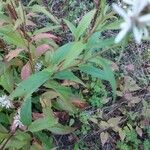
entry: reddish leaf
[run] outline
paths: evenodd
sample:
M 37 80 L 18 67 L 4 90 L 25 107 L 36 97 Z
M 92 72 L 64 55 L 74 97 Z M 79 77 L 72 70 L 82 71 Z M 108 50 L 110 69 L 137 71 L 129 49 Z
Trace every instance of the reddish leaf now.
M 52 47 L 46 44 L 45 44 L 38 46 L 36 49 L 36 54 L 38 57 L 45 53 L 48 49 L 54 49 Z
M 23 49 L 16 49 L 11 51 L 4 57 L 8 60 L 6 61 L 9 61 L 18 56 L 21 51 L 23 51 Z
M 37 35 L 35 35 L 32 39 L 32 41 L 38 41 L 42 39 L 49 39 L 58 40 L 58 36 L 57 38 L 55 35 L 48 33 L 41 33 Z
M 73 101 L 72 99 L 72 104 L 77 107 L 82 109 L 88 106 L 89 105 L 85 102 L 78 99 L 74 99 Z
M 29 63 L 28 61 L 27 64 L 24 66 L 23 67 L 21 71 L 21 79 L 24 80 L 28 78 L 31 74 L 32 73 L 30 64 Z

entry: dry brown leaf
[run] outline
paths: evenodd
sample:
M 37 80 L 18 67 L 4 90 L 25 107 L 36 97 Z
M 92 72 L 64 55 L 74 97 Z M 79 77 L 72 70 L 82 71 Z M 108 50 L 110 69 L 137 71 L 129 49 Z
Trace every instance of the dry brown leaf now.
M 101 121 L 99 125 L 99 127 L 103 129 L 104 130 L 109 128 L 110 127 L 108 123 L 104 121 Z
M 128 91 L 132 92 L 142 89 L 137 85 L 135 80 L 129 76 L 126 76 L 124 79 L 125 84 L 124 91 Z
M 108 132 L 102 132 L 100 135 L 102 146 L 106 145 L 105 144 L 108 140 L 109 136 Z
M 108 126 L 114 127 L 119 125 L 117 124 L 119 124 L 121 119 L 123 118 L 121 117 L 114 117 L 116 118 L 111 118 L 106 122 L 110 125 Z
M 139 136 L 142 137 L 143 133 L 142 129 L 137 126 L 136 125 L 136 130 Z

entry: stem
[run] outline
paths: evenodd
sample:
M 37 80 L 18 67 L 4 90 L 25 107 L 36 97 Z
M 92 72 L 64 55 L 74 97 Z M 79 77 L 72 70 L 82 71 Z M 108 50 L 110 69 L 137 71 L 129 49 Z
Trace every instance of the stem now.
M 4 143 L 0 148 L 0 150 L 4 150 L 4 149 L 6 145 L 13 136 L 13 134 L 10 134 L 6 141 Z
M 27 46 L 26 47 L 28 51 L 29 61 L 31 68 L 33 74 L 34 72 L 34 60 L 32 56 L 32 54 L 30 48 L 30 43 L 31 39 L 26 32 L 26 30 L 25 25 L 26 27 L 26 22 L 25 11 L 24 11 L 22 3 L 20 1 L 21 5 L 21 6 L 23 14 L 23 23 L 21 28 L 20 29 L 23 33 L 24 38 L 27 40 Z

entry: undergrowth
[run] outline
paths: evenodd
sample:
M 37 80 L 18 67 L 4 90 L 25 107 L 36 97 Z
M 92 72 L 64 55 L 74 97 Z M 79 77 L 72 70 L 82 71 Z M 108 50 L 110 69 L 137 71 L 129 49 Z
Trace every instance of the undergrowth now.
M 0 0 L 0 98 L 0 149 L 17 150 L 30 150 L 71 149 L 77 150 L 80 149 L 96 149 L 145 150 L 150 150 L 150 117 L 149 75 L 150 69 L 148 64 L 149 60 L 149 51 L 146 49 L 143 56 L 146 60 L 147 66 L 143 66 L 144 70 L 145 79 L 135 78 L 132 76 L 135 69 L 133 64 L 125 64 L 120 70 L 120 63 L 124 56 L 124 52 L 127 48 L 129 43 L 140 46 L 131 41 L 132 35 L 126 32 L 123 37 L 117 37 L 121 42 L 114 42 L 122 21 L 122 19 L 113 11 L 119 7 L 114 5 L 114 10 L 108 1 L 104 0 L 100 1 L 96 0 L 92 1 L 76 1 L 70 0 L 58 1 L 36 0 L 26 1 Z M 135 42 L 141 42 L 141 40 L 150 40 L 146 37 L 141 37 L 141 39 L 134 33 Z M 140 11 L 149 15 L 149 3 Z M 135 33 L 136 25 L 129 28 Z M 147 28 L 141 31 L 143 36 Z M 129 21 L 125 19 L 125 23 Z M 127 28 L 122 28 L 123 31 Z M 144 80 L 144 82 L 138 83 Z

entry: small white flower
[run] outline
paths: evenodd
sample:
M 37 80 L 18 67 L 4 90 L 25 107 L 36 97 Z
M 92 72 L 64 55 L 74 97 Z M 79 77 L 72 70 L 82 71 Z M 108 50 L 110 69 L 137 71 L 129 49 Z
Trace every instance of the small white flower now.
M 6 95 L 2 95 L 0 98 L 0 105 L 1 107 L 5 107 L 6 109 L 13 108 L 13 106 L 12 102 L 8 96 Z
M 24 127 L 24 126 L 20 119 L 21 119 L 20 114 L 20 108 L 17 113 L 14 117 L 13 125 L 15 128 L 19 127 L 20 128 Z
M 146 14 L 141 16 L 141 13 L 144 9 L 149 3 L 150 0 L 124 0 L 124 2 L 132 6 L 128 8 L 127 12 L 123 9 L 117 5 L 115 4 L 113 4 L 113 8 L 122 18 L 123 16 L 124 21 L 120 26 L 121 30 L 117 37 L 116 36 L 115 42 L 117 43 L 121 41 L 126 35 L 128 32 L 132 31 L 136 42 L 140 44 L 143 37 L 143 36 L 147 37 L 149 35 L 147 27 L 148 26 L 150 25 L 150 14 Z
M 41 62 L 37 62 L 35 65 L 35 71 L 38 71 L 36 72 L 40 71 L 42 67 L 42 63 Z

